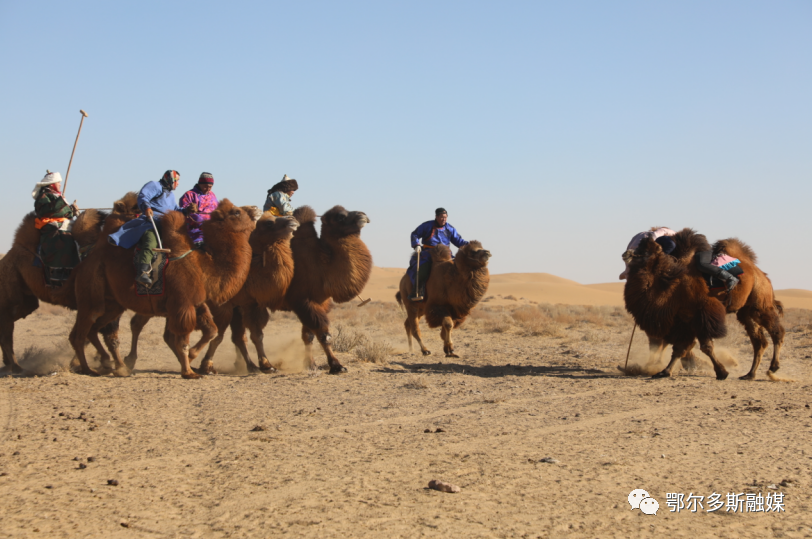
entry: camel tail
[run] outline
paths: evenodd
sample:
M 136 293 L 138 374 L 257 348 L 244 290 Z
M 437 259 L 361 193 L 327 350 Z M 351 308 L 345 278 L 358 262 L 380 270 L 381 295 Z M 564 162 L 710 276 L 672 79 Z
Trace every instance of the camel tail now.
M 732 257 L 755 264 L 757 263 L 757 256 L 751 247 L 737 238 L 730 238 L 728 239 L 720 240 L 715 243 L 713 247 L 714 254 L 724 253 Z
M 402 292 L 398 291 L 395 296 L 396 301 L 402 311 L 404 307 L 401 293 Z

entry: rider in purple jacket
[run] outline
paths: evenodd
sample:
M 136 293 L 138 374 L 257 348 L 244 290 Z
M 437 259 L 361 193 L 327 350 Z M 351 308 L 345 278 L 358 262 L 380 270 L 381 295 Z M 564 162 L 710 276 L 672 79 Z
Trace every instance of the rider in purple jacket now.
M 196 247 L 200 247 L 203 242 L 203 234 L 201 228 L 202 223 L 211 218 L 211 213 L 215 211 L 219 204 L 218 200 L 212 190 L 214 181 L 212 174 L 204 171 L 200 176 L 198 183 L 181 197 L 180 203 L 180 207 L 185 208 L 194 203 L 197 207 L 197 212 L 187 213 L 186 220 L 188 232 Z

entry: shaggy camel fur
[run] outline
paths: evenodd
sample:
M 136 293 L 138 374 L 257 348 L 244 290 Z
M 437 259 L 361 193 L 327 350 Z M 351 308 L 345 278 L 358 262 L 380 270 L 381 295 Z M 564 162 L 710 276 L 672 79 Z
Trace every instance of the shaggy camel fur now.
M 294 211 L 294 217 L 301 224 L 291 240 L 294 262 L 294 273 L 292 281 L 278 310 L 294 312 L 302 324 L 302 337 L 311 369 L 315 369 L 312 348 L 314 338 L 318 340 L 327 357 L 330 375 L 347 371 L 332 351 L 328 312 L 332 301 L 342 303 L 352 300 L 362 291 L 369 279 L 372 269 L 372 256 L 360 237 L 361 229 L 371 221 L 364 212 L 348 210 L 337 205 L 322 215 L 321 237 L 317 234 L 315 226 L 317 215 L 311 207 L 303 206 Z M 231 324 L 233 341 L 239 348 L 245 339 L 245 323 L 242 316 L 234 316 Z M 253 324 L 251 339 L 255 343 L 262 343 L 262 334 L 267 318 L 261 318 Z M 258 314 L 244 313 L 253 316 Z
M 266 357 L 262 343 L 262 329 L 269 321 L 267 308 L 274 310 L 281 308 L 285 294 L 293 278 L 294 264 L 290 241 L 299 224 L 293 217 L 275 217 L 269 212 L 265 212 L 248 239 L 253 255 L 247 280 L 238 293 L 226 303 L 216 304 L 211 301 L 207 302 L 217 328 L 217 335 L 211 342 L 198 370 L 199 374 L 214 374 L 213 357 L 224 336 L 233 316 L 242 316 L 243 311 L 251 314 L 244 319 L 255 340 L 260 366 L 254 364 L 243 341 L 236 343 L 244 358 L 250 372 L 271 372 L 275 370 Z M 141 331 L 151 316 L 136 313 L 131 320 L 132 344 L 130 353 L 124 360 L 129 369 L 133 369 L 137 358 L 137 342 Z M 188 351 L 190 360 L 194 360 L 206 342 L 202 339 Z
M 419 319 L 425 315 L 430 328 L 441 327 L 441 336 L 444 342 L 444 351 L 447 357 L 459 357 L 454 353 L 451 332 L 463 322 L 486 293 L 489 282 L 489 272 L 487 266 L 492 253 L 483 249 L 480 242 L 473 241 L 458 250 L 456 258 L 452 259 L 449 247 L 439 246 L 432 249 L 432 269 L 426 285 L 426 300 L 421 302 L 414 302 L 409 299 L 413 289 L 412 281 L 406 273 L 402 278 L 399 291 L 395 296 L 398 303 L 406 308 L 407 316 L 404 326 L 408 337 L 410 352 L 412 348 L 412 336 L 416 339 L 424 356 L 431 353 L 423 344 L 419 327 Z
M 117 317 L 127 308 L 141 314 L 166 317 L 164 340 L 180 361 L 182 378 L 199 378 L 190 368 L 188 355 L 189 335 L 197 327 L 204 332 L 203 340 L 209 340 L 215 336 L 216 330 L 206 302 L 225 303 L 237 293 L 245 282 L 251 262 L 251 249 L 247 240 L 254 227 L 253 215 L 225 199 L 202 227 L 207 240 L 205 252 L 197 250 L 191 251 L 192 245 L 187 233 L 184 216 L 178 212 L 170 212 L 161 221 L 160 231 L 164 247 L 170 249 L 172 257 L 189 254 L 168 264 L 165 271 L 164 294 L 159 296 L 139 296 L 135 294 L 135 270 L 133 264 L 133 249 L 125 250 L 107 243 L 107 236 L 121 226 L 125 220 L 107 218 L 102 236 L 87 261 L 95 264 L 84 266 L 77 276 L 76 285 L 78 314 L 71 335 L 71 340 L 85 373 L 94 374 L 87 365 L 83 343 L 91 327 Z M 117 346 L 112 351 L 117 375 L 128 375 L 129 371 L 120 357 Z
M 765 329 L 771 336 L 774 348 L 769 371 L 773 373 L 779 369 L 779 356 L 785 332 L 779 320 L 783 312 L 782 304 L 775 299 L 770 279 L 756 265 L 756 256 L 750 247 L 736 239 L 721 240 L 712 247 L 715 254 L 724 253 L 740 260 L 744 272 L 740 277 L 740 283 L 729 294 L 722 289 L 709 289 L 694 259 L 695 253 L 711 249 L 703 235 L 697 234 L 692 229 L 685 229 L 673 237 L 678 246 L 671 255 L 666 255 L 655 241 L 644 241 L 638 248 L 630 265 L 630 273 L 624 292 L 626 307 L 637 323 L 647 334 L 673 345 L 672 357 L 668 366 L 654 377 L 670 377 L 677 359 L 682 358 L 697 339 L 701 349 L 712 361 L 717 379 L 724 380 L 729 374 L 714 354 L 713 340 L 726 335 L 725 314 L 735 313 L 750 337 L 754 350 L 753 364 L 749 372 L 742 379 L 753 380 L 767 344 Z
M 17 230 L 11 250 L 0 260 L 0 345 L 2 349 L 4 365 L 10 367 L 13 373 L 21 371 L 13 351 L 13 331 L 15 321 L 26 317 L 37 309 L 40 301 L 66 307 L 75 311 L 76 301 L 74 286 L 76 269 L 62 287 L 53 288 L 46 285 L 44 269 L 33 265 L 39 243 L 40 231 L 34 227 L 35 214 L 32 212 L 25 216 Z M 103 222 L 107 214 L 90 209 L 84 212 L 74 222 L 72 234 L 81 249 L 95 244 L 101 234 Z M 118 339 L 118 317 L 99 329 L 108 347 Z M 129 193 L 114 204 L 114 212 L 129 213 L 135 204 L 135 193 Z M 89 339 L 99 353 L 103 365 L 110 365 L 110 356 L 99 341 L 97 330 L 89 333 Z

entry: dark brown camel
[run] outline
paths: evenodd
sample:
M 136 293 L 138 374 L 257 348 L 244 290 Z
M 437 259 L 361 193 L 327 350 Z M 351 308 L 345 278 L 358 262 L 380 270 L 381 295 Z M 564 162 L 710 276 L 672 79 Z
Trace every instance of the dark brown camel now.
M 279 310 L 294 312 L 302 323 L 302 338 L 305 344 L 311 369 L 315 369 L 312 348 L 313 340 L 317 339 L 326 354 L 331 375 L 347 371 L 332 351 L 328 312 L 332 301 L 342 303 L 352 300 L 362 291 L 369 279 L 372 269 L 372 256 L 360 236 L 361 229 L 371 221 L 364 212 L 348 211 L 341 206 L 335 206 L 322 216 L 321 236 L 316 232 L 315 223 L 317 216 L 312 208 L 303 205 L 294 212 L 294 216 L 300 224 L 291 241 L 294 260 L 294 273 L 292 281 Z M 245 324 L 242 316 L 235 316 L 231 324 L 233 342 L 239 347 L 245 340 Z M 252 341 L 261 343 L 263 329 L 267 319 L 260 318 L 255 325 L 256 334 L 252 333 Z
M 630 265 L 629 278 L 624 290 L 625 306 L 637 323 L 647 334 L 673 345 L 672 357 L 668 366 L 654 377 L 670 377 L 677 360 L 684 356 L 697 338 L 701 349 L 712 361 L 717 379 L 724 380 L 729 374 L 714 354 L 713 340 L 726 335 L 725 314 L 735 313 L 749 335 L 754 348 L 754 359 L 749 373 L 741 378 L 753 380 L 767 344 L 765 330 L 771 335 L 774 349 L 769 371 L 773 373 L 779 369 L 779 356 L 785 332 L 779 320 L 783 312 L 782 304 L 775 299 L 770 279 L 756 265 L 756 256 L 750 247 L 736 239 L 721 240 L 713 246 L 714 254 L 725 253 L 740 260 L 744 272 L 740 277 L 740 282 L 729 294 L 722 289 L 709 289 L 694 259 L 695 253 L 712 249 L 705 237 L 688 228 L 674 236 L 677 246 L 671 255 L 666 255 L 655 241 L 647 240 L 639 246 Z
M 207 302 L 217 328 L 217 335 L 211 342 L 198 372 L 202 374 L 214 374 L 213 357 L 234 315 L 241 316 L 243 312 L 252 313 L 244 319 L 255 340 L 260 366 L 256 366 L 250 358 L 244 340 L 236 343 L 241 351 L 250 372 L 274 372 L 273 368 L 266 356 L 262 344 L 262 329 L 268 322 L 268 308 L 275 310 L 281 308 L 285 294 L 293 278 L 294 264 L 290 241 L 299 224 L 293 217 L 275 217 L 267 211 L 258 222 L 249 239 L 253 255 L 247 280 L 239 292 L 226 303 L 216 304 L 211 301 Z M 139 334 L 151 316 L 136 314 L 131 320 L 132 344 L 130 353 L 124 360 L 129 369 L 133 369 L 137 358 L 137 343 Z M 189 350 L 189 359 L 193 361 L 206 342 L 202 339 Z
M 77 305 L 78 310 L 76 322 L 71 333 L 71 340 L 84 372 L 93 373 L 88 367 L 84 354 L 84 341 L 92 327 L 119 316 L 126 308 L 145 315 L 166 317 L 164 339 L 181 364 L 181 373 L 184 378 L 199 378 L 190 368 L 188 355 L 189 335 L 196 327 L 203 330 L 205 339 L 212 339 L 217 333 L 206 302 L 225 303 L 237 293 L 245 282 L 251 262 L 251 249 L 247 239 L 254 227 L 253 215 L 225 199 L 203 226 L 206 243 L 206 252 L 195 250 L 190 252 L 192 245 L 187 233 L 184 216 L 178 212 L 170 212 L 161 220 L 160 231 L 164 247 L 171 250 L 171 257 L 189 254 L 168 264 L 165 271 L 164 295 L 158 296 L 138 296 L 135 292 L 133 257 L 133 249 L 123 249 L 107 243 L 107 236 L 120 227 L 124 220 L 108 218 L 105 224 L 104 233 L 86 262 L 94 262 L 79 269 L 76 281 Z M 112 351 L 117 375 L 128 375 L 129 371 L 121 359 L 116 346 Z
M 419 327 L 419 319 L 425 315 L 430 328 L 441 327 L 441 336 L 444 342 L 444 351 L 447 357 L 459 357 L 454 353 L 451 335 L 452 329 L 460 325 L 487 292 L 489 281 L 488 263 L 491 253 L 483 249 L 479 241 L 472 241 L 458 250 L 456 257 L 452 259 L 449 247 L 439 246 L 432 249 L 432 269 L 426 285 L 426 301 L 416 302 L 409 300 L 414 287 L 407 273 L 402 277 L 399 291 L 396 295 L 397 302 L 406 309 L 407 317 L 404 325 L 408 339 L 410 351 L 412 350 L 412 336 L 416 339 L 424 356 L 431 353 L 423 344 Z
M 2 349 L 4 365 L 11 368 L 12 373 L 21 371 L 13 351 L 13 331 L 15 321 L 26 317 L 37 309 L 40 301 L 66 307 L 73 310 L 77 309 L 74 287 L 76 272 L 59 288 L 47 287 L 43 268 L 33 266 L 41 234 L 34 226 L 35 214 L 32 212 L 24 217 L 16 232 L 11 250 L 0 261 L 0 345 Z M 95 244 L 101 234 L 103 222 L 107 214 L 93 210 L 86 210 L 76 220 L 72 229 L 73 238 L 83 250 Z M 118 317 L 99 329 L 109 348 L 118 338 Z M 114 213 L 131 214 L 135 203 L 135 193 L 129 193 L 114 204 Z M 95 330 L 87 336 L 98 352 L 103 366 L 110 365 L 110 356 L 101 344 Z

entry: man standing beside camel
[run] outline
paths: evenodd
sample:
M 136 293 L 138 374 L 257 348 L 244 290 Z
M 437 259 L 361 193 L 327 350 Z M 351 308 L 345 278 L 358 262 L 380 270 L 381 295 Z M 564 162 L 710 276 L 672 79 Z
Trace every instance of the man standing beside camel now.
M 461 237 L 454 227 L 447 223 L 448 215 L 446 210 L 442 207 L 435 210 L 435 219 L 421 224 L 411 233 L 411 246 L 415 251 L 411 258 L 407 272 L 412 282 L 415 298 L 425 297 L 425 286 L 431 270 L 431 260 L 430 249 L 438 245 L 448 246 L 452 244 L 458 248 L 470 243 Z M 418 256 L 420 263 L 419 276 L 417 269 Z M 418 277 L 418 286 L 414 287 L 416 277 Z
M 108 241 L 112 244 L 127 249 L 137 244 L 140 250 L 136 258 L 137 282 L 148 286 L 153 284 L 149 274 L 154 253 L 158 245 L 157 237 L 152 227 L 151 217 L 157 223 L 165 214 L 171 211 L 181 211 L 186 215 L 198 211 L 194 202 L 185 208 L 178 207 L 173 191 L 178 187 L 180 174 L 174 170 L 167 170 L 159 181 L 151 181 L 144 185 L 138 193 L 137 204 L 142 213 L 140 217 L 127 222 L 116 231 L 108 236 Z

